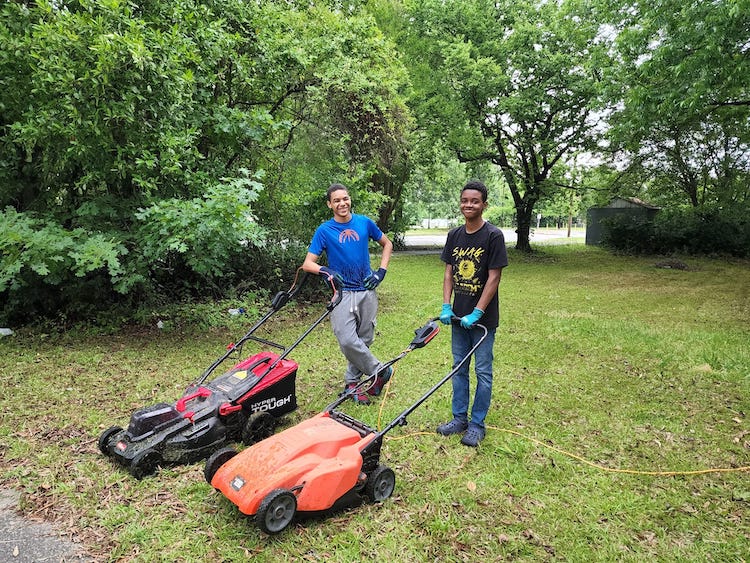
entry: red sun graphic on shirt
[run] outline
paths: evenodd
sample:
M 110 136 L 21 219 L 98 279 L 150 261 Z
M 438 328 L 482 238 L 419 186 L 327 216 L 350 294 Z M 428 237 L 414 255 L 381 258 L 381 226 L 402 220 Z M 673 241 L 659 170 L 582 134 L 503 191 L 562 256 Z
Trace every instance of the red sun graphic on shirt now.
M 343 243 L 349 241 L 358 241 L 359 237 L 358 233 L 352 229 L 346 229 L 339 234 L 339 243 Z

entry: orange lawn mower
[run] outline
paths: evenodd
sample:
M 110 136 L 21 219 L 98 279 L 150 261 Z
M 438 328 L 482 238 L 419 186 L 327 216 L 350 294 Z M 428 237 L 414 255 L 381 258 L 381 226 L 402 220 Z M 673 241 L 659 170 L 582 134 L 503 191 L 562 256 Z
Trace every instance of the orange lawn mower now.
M 481 325 L 475 325 L 485 331 L 480 340 L 456 366 L 416 402 L 404 411 L 379 432 L 337 409 L 351 395 L 374 383 L 375 375 L 370 376 L 348 391 L 317 415 L 251 446 L 239 453 L 230 448 L 219 449 L 207 460 L 204 472 L 206 480 L 236 505 L 243 514 L 254 517 L 259 529 L 268 534 L 278 534 L 290 525 L 297 514 L 313 515 L 361 504 L 366 498 L 373 502 L 380 502 L 390 497 L 395 487 L 395 474 L 390 468 L 380 463 L 380 454 L 384 435 L 396 426 L 406 425 L 408 416 L 442 386 L 465 364 L 487 335 L 487 329 Z M 407 349 L 388 366 L 412 350 L 423 346 L 438 333 L 439 328 L 434 319 L 415 331 L 416 336 Z
M 272 301 L 270 310 L 237 342 L 229 345 L 226 352 L 205 370 L 200 378 L 189 386 L 182 397 L 173 403 L 160 402 L 132 413 L 127 430 L 115 425 L 102 432 L 98 441 L 100 451 L 126 468 L 135 477 L 139 479 L 151 474 L 161 465 L 173 465 L 189 463 L 204 459 L 227 443 L 240 440 L 247 445 L 261 440 L 272 434 L 281 417 L 296 409 L 296 376 L 298 364 L 287 356 L 317 326 L 324 320 L 342 299 L 341 284 L 337 279 L 322 277 L 333 294 L 324 311 L 289 347 L 254 335 L 267 320 L 298 294 L 308 275 L 304 274 L 298 284 L 299 269 L 289 290 L 278 292 Z M 242 358 L 242 345 L 251 340 L 265 346 L 278 349 L 279 353 L 265 350 L 246 358 L 221 375 L 206 383 L 210 375 L 227 360 Z

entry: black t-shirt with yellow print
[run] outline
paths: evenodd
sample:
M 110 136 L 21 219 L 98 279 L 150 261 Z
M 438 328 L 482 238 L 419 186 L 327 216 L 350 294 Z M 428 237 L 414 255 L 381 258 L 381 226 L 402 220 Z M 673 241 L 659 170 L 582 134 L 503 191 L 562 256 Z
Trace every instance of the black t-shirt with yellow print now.
M 492 224 L 486 222 L 478 231 L 468 234 L 464 225 L 453 229 L 449 232 L 441 256 L 442 261 L 452 266 L 453 276 L 453 312 L 460 317 L 470 314 L 479 300 L 488 277 L 490 269 L 503 268 L 508 265 L 506 247 L 502 231 Z M 499 322 L 499 299 L 497 291 L 486 309 L 480 323 L 489 329 L 496 328 Z

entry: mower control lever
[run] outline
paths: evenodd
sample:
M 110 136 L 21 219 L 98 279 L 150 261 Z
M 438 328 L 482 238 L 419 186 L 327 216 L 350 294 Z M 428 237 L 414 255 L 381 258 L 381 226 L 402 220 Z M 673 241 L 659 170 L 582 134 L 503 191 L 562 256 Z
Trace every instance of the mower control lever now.
M 438 319 L 432 319 L 423 326 L 415 330 L 415 337 L 412 341 L 409 346 L 410 349 L 414 349 L 423 347 L 438 333 L 440 329 L 439 325 L 435 321 Z
M 330 313 L 341 301 L 343 296 L 342 291 L 343 288 L 341 280 L 338 277 L 334 276 L 329 278 L 324 277 L 324 279 L 333 286 L 333 295 L 328 305 L 327 304 L 327 309 Z
M 272 301 L 271 305 L 274 310 L 278 310 L 282 308 L 288 302 L 290 297 L 289 292 L 285 291 L 279 291 L 274 297 Z

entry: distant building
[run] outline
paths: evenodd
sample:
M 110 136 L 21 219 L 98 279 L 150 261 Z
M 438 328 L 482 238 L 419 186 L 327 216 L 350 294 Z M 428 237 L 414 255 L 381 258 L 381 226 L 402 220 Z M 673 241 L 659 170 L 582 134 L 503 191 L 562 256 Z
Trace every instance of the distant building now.
M 429 219 L 422 219 L 420 227 L 423 228 L 449 228 L 455 224 L 455 220 L 453 220 L 442 218 L 431 218 Z
M 587 213 L 587 220 L 585 242 L 588 245 L 597 245 L 601 243 L 604 226 L 600 223 L 604 219 L 616 216 L 623 216 L 638 217 L 647 220 L 652 220 L 661 208 L 650 204 L 634 197 L 616 197 L 611 200 L 609 205 L 605 207 L 600 207 L 590 208 Z

